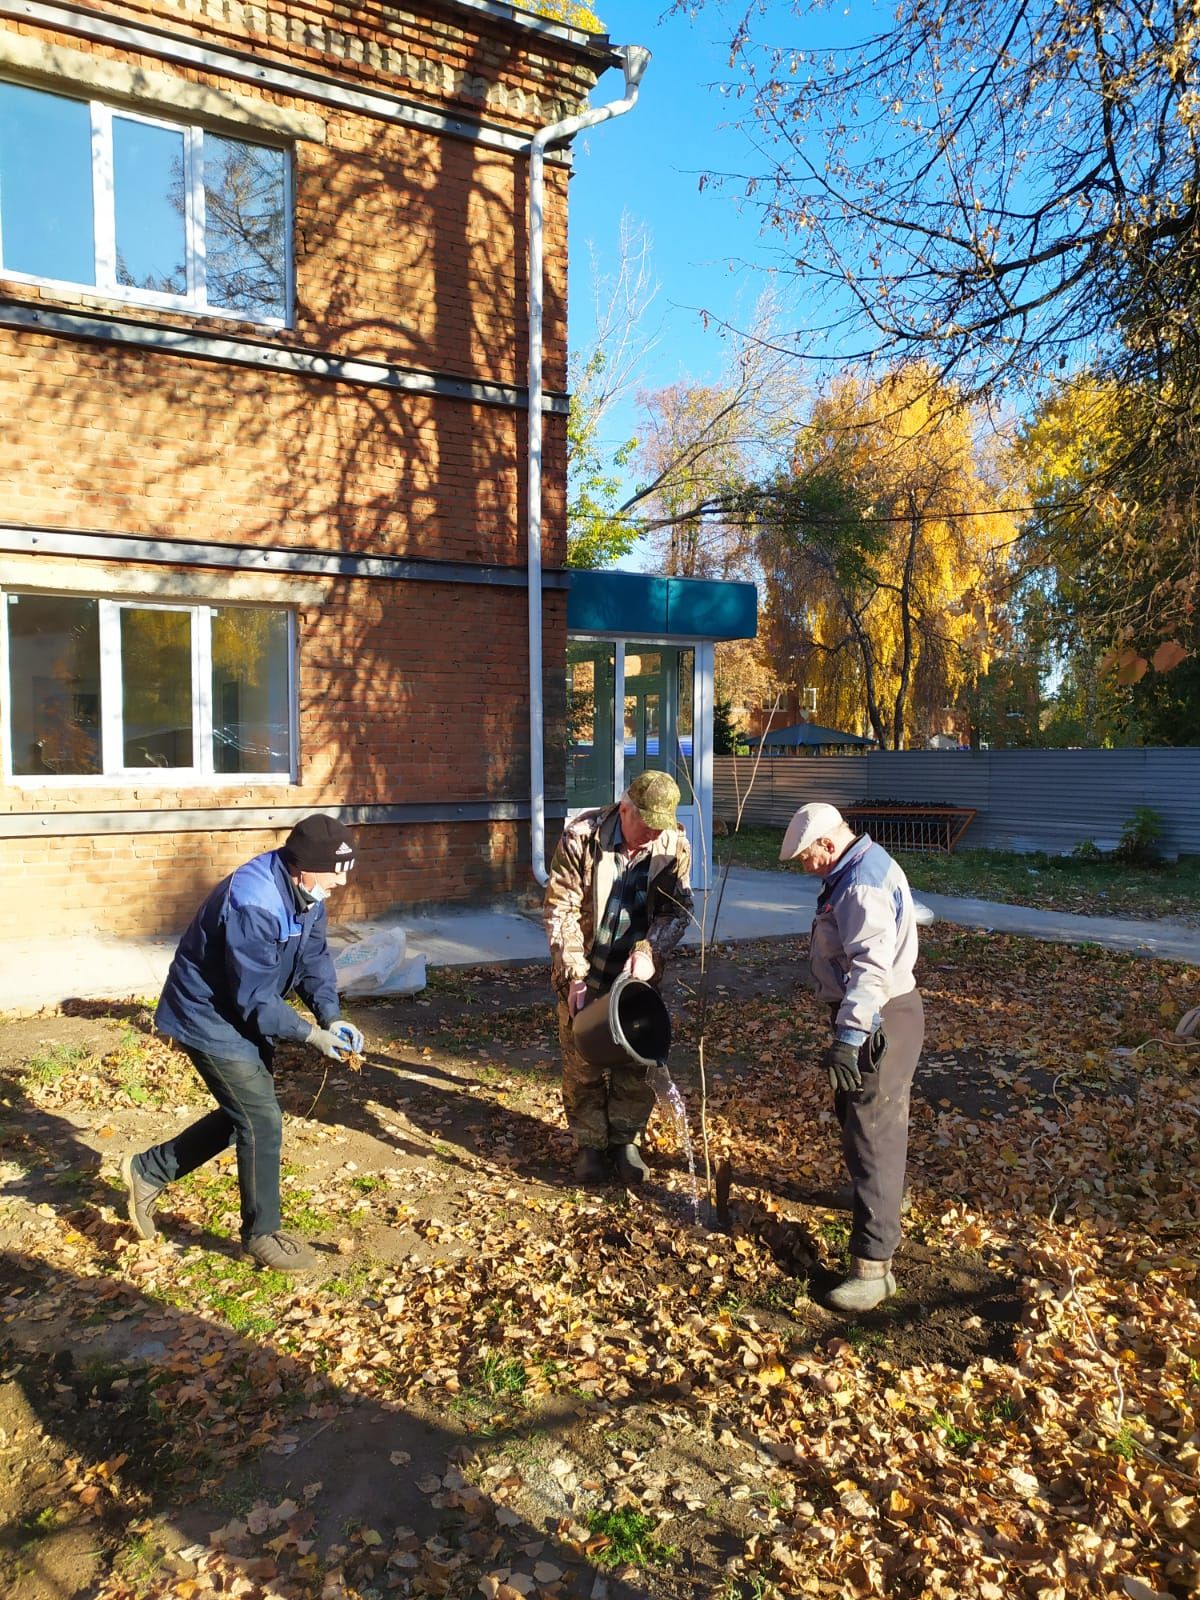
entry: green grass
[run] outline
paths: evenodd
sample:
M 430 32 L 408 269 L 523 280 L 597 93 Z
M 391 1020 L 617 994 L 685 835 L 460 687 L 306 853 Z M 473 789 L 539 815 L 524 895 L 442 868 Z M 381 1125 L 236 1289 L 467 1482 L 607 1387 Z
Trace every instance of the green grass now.
M 491 1353 L 483 1357 L 476 1368 L 474 1380 L 463 1388 L 451 1403 L 451 1409 L 474 1432 L 487 1435 L 495 1431 L 499 1415 L 509 1405 L 522 1401 L 529 1382 L 528 1375 L 520 1362 Z
M 291 1188 L 284 1184 L 281 1188 L 281 1217 L 285 1230 L 300 1233 L 306 1236 L 319 1236 L 329 1232 L 335 1227 L 336 1221 L 312 1204 L 313 1191 L 300 1187 Z
M 914 891 L 1029 905 L 1045 909 L 1138 917 L 1180 917 L 1196 923 L 1200 896 L 1200 856 L 1185 857 L 1172 865 L 1135 865 L 1110 860 L 1088 861 L 1042 854 L 1023 855 L 993 850 L 961 848 L 952 855 L 900 852 L 898 857 Z M 717 860 L 724 860 L 732 848 L 735 866 L 800 872 L 794 864 L 782 867 L 777 859 L 783 828 L 745 826 L 736 837 L 717 841 Z
M 22 1519 L 19 1525 L 22 1546 L 26 1548 L 54 1532 L 59 1524 L 59 1513 L 56 1507 L 48 1505 L 37 1512 Z
M 887 1346 L 887 1334 L 879 1329 L 870 1329 L 857 1324 L 850 1324 L 844 1330 L 843 1335 L 851 1346 L 861 1353 L 877 1352 Z
M 823 1218 L 818 1225 L 817 1231 L 824 1242 L 834 1251 L 845 1252 L 849 1245 L 852 1230 L 850 1221 L 842 1216 Z
M 148 1590 L 163 1562 L 164 1554 L 162 1548 L 154 1543 L 145 1535 L 133 1534 L 117 1557 L 115 1563 L 116 1570 L 129 1586 L 138 1594 Z
M 768 1310 L 793 1314 L 800 1303 L 809 1299 L 809 1284 L 807 1278 L 797 1277 L 769 1284 L 763 1291 L 755 1303 Z
M 58 1045 L 31 1058 L 23 1067 L 22 1077 L 39 1084 L 51 1084 L 58 1081 L 88 1058 L 90 1052 L 81 1046 Z
M 253 1336 L 273 1331 L 277 1323 L 275 1302 L 292 1294 L 297 1286 L 287 1274 L 259 1268 L 250 1262 L 207 1255 L 181 1270 L 179 1281 L 169 1298 L 176 1304 L 194 1310 L 200 1307 L 222 1319 L 237 1333 Z
M 931 1425 L 942 1431 L 946 1444 L 956 1451 L 964 1452 L 984 1436 L 979 1432 L 963 1428 L 956 1424 L 949 1415 L 934 1411 L 930 1417 Z
M 510 1359 L 506 1360 L 496 1355 L 492 1354 L 484 1357 L 480 1364 L 480 1384 L 488 1394 L 495 1398 L 518 1395 L 524 1392 L 528 1382 L 528 1377 L 521 1362 Z
M 1001 1397 L 981 1408 L 980 1415 L 983 1421 L 989 1425 L 1007 1423 L 1015 1420 L 1019 1413 L 1019 1407 L 1015 1398 L 1010 1395 Z
M 387 1188 L 387 1180 L 375 1174 L 354 1175 L 350 1181 L 350 1187 L 364 1195 L 368 1195 L 382 1188 Z
M 332 1275 L 323 1286 L 326 1292 L 342 1298 L 352 1298 L 361 1297 L 362 1292 L 369 1283 L 378 1264 L 368 1257 L 354 1260 L 344 1273 Z
M 588 1517 L 588 1527 L 591 1532 L 606 1536 L 610 1542 L 593 1558 L 602 1566 L 615 1568 L 630 1563 L 640 1566 L 667 1567 L 679 1558 L 678 1548 L 661 1542 L 654 1537 L 655 1521 L 629 1505 L 613 1511 L 593 1510 Z

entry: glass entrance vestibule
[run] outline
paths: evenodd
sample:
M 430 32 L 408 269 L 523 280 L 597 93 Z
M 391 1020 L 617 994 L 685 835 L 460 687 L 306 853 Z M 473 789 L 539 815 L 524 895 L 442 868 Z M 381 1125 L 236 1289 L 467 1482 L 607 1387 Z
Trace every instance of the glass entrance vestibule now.
M 665 770 L 675 776 L 681 790 L 680 822 L 686 829 L 693 850 L 693 885 L 706 888 L 711 874 L 711 830 L 714 645 L 716 638 L 751 638 L 756 630 L 756 590 L 749 584 L 659 578 L 635 574 L 574 572 L 568 603 L 566 808 L 569 816 L 583 809 L 610 804 L 643 769 Z M 714 631 L 704 634 L 690 631 L 698 621 Z

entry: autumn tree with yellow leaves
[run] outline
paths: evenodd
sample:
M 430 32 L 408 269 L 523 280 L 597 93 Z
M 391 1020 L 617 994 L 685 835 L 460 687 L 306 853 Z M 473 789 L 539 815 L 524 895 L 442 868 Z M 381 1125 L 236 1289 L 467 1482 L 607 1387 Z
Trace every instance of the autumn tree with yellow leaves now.
M 1144 441 L 1154 416 L 1170 408 L 1171 385 L 1154 393 L 1081 374 L 1041 407 L 1020 434 L 1016 453 L 1031 507 L 1025 522 L 1023 605 L 1052 655 L 1072 742 L 1192 743 L 1197 737 L 1196 709 L 1200 702 L 1200 634 L 1196 608 L 1200 592 L 1200 436 L 1192 429 L 1177 435 L 1169 452 L 1147 455 Z
M 1015 528 L 994 469 L 975 436 L 975 418 L 964 400 L 925 365 L 912 363 L 877 381 L 848 376 L 817 403 L 796 445 L 790 472 L 752 494 L 747 507 L 758 523 L 758 551 L 764 578 L 767 652 L 781 681 L 816 683 L 821 723 L 868 731 L 884 748 L 903 749 L 916 732 L 936 731 L 946 708 L 970 704 L 1003 631 L 998 588 Z
M 1114 673 L 1142 681 L 1195 662 L 1200 564 L 1196 557 L 1200 452 L 1200 6 L 1168 0 L 910 0 L 849 20 L 835 48 L 814 47 L 804 17 L 823 8 L 818 0 L 736 8 L 730 46 L 761 164 L 740 181 L 785 251 L 811 310 L 801 347 L 806 358 L 843 361 L 846 349 L 888 364 L 899 354 L 928 362 L 970 394 L 1000 396 L 1020 416 L 1038 410 L 1041 434 L 1057 431 L 1087 386 L 1096 385 L 1117 423 L 1111 451 L 1081 437 L 1074 461 L 1039 506 L 1039 520 L 1065 573 L 1076 536 L 1080 570 L 1133 579 L 1141 610 L 1131 615 L 1120 582 L 1102 586 L 1100 611 L 1076 613 Z M 674 10 L 696 12 L 706 0 L 675 0 Z M 1137 577 L 1139 562 L 1154 570 L 1149 585 Z

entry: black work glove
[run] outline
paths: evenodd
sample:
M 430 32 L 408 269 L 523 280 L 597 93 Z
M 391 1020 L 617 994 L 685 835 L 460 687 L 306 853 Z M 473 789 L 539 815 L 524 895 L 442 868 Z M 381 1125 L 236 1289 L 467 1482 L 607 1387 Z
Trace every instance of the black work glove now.
M 826 1064 L 831 1088 L 836 1092 L 852 1092 L 862 1089 L 862 1079 L 859 1063 L 860 1047 L 845 1041 L 835 1040 L 826 1053 Z
M 884 1059 L 887 1049 L 887 1039 L 881 1027 L 877 1027 L 870 1035 L 867 1045 L 867 1058 L 868 1070 L 875 1071 Z

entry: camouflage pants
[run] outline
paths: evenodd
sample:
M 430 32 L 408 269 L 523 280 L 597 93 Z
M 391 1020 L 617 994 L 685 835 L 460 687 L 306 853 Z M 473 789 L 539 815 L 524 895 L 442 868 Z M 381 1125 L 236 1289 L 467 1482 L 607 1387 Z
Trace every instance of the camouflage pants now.
M 643 1070 L 632 1062 L 612 1068 L 598 1068 L 586 1062 L 576 1049 L 567 1006 L 561 1001 L 558 1006 L 558 1028 L 563 1057 L 562 1098 L 568 1126 L 580 1148 L 606 1148 L 609 1144 L 634 1142 L 644 1130 L 655 1102 L 654 1092 Z

